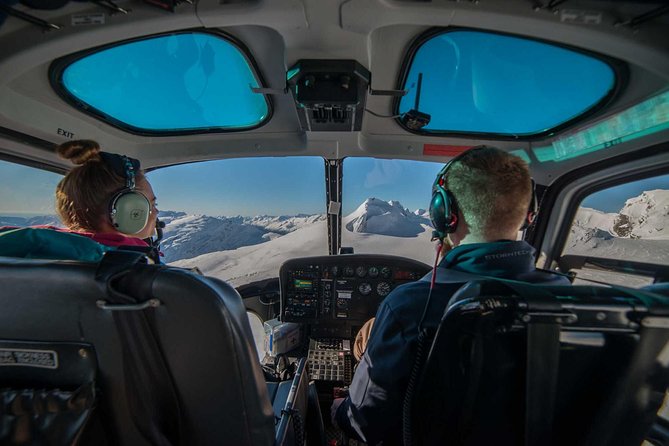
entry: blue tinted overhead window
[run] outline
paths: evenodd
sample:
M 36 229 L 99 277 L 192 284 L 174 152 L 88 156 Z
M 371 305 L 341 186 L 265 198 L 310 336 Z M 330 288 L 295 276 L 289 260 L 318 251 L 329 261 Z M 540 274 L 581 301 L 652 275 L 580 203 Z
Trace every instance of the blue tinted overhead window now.
M 249 128 L 261 124 L 269 115 L 268 103 L 262 94 L 253 93 L 250 87 L 258 87 L 259 83 L 246 57 L 236 45 L 219 35 L 204 33 L 181 33 L 138 40 L 103 49 L 78 59 L 66 66 L 60 75 L 60 83 L 68 93 L 87 109 L 118 125 L 148 132 L 170 132 L 208 130 L 232 130 Z
M 399 101 L 399 113 L 404 113 L 415 107 L 418 77 L 422 72 L 422 85 L 418 110 L 431 115 L 431 122 L 421 130 L 427 132 L 456 132 L 527 136 L 546 132 L 567 122 L 590 110 L 613 92 L 616 84 L 615 73 L 609 64 L 586 54 L 549 44 L 512 36 L 465 30 L 439 33 L 423 41 L 414 52 L 403 87 L 410 92 Z

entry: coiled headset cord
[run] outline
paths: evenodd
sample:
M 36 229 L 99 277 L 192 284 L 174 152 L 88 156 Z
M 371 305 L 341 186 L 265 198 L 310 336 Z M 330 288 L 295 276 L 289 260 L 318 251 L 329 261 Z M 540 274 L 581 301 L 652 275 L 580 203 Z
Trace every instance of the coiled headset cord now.
M 403 438 L 404 446 L 412 446 L 412 415 L 413 399 L 417 383 L 424 364 L 426 351 L 433 336 L 427 329 L 423 328 L 423 323 L 426 317 L 434 287 L 436 282 L 437 268 L 441 251 L 443 246 L 443 239 L 439 239 L 437 246 L 437 252 L 432 272 L 429 292 L 422 316 L 418 325 L 418 335 L 415 360 L 409 378 L 403 404 L 402 422 L 403 430 Z

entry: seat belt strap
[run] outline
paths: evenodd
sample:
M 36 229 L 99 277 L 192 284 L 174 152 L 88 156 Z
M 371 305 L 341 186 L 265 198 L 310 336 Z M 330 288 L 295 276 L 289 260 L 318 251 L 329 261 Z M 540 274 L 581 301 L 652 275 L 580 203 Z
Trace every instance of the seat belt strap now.
M 558 372 L 560 348 L 559 338 L 560 334 L 560 325 L 556 322 L 547 320 L 530 321 L 527 326 L 526 394 L 525 423 L 525 446 L 550 446 L 552 442 L 552 436 Z
M 150 443 L 159 446 L 174 446 L 181 443 L 180 408 L 177 393 L 157 336 L 154 329 L 153 316 L 154 309 L 127 311 L 114 311 L 112 304 L 113 318 L 120 338 L 123 355 L 123 366 L 126 384 L 126 396 L 133 419 L 138 429 Z M 115 251 L 110 257 L 105 256 L 99 266 L 95 276 L 105 284 L 108 303 L 118 305 L 133 305 L 152 297 L 151 288 L 155 278 L 162 268 L 154 266 L 146 266 L 143 271 L 138 264 L 138 253 Z M 133 289 L 132 296 L 121 290 Z M 133 267 L 132 274 L 128 274 Z

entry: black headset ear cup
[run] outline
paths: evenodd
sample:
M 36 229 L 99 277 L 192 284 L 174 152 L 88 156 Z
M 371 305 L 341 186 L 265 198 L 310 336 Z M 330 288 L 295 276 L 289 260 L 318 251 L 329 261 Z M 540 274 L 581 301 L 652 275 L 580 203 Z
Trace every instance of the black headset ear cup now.
M 535 181 L 531 178 L 531 199 L 528 208 L 527 212 L 526 217 L 520 230 L 526 230 L 535 220 L 538 213 L 538 200 L 536 192 L 536 185 Z
M 121 233 L 128 235 L 135 235 L 141 232 L 146 226 L 149 220 L 151 208 L 151 204 L 147 198 L 140 192 L 129 189 L 125 189 L 117 194 L 111 201 L 110 218 L 114 227 Z
M 458 222 L 458 207 L 454 197 L 450 191 L 442 188 L 434 191 L 429 210 L 431 221 L 437 235 L 442 239 L 445 235 L 456 231 Z

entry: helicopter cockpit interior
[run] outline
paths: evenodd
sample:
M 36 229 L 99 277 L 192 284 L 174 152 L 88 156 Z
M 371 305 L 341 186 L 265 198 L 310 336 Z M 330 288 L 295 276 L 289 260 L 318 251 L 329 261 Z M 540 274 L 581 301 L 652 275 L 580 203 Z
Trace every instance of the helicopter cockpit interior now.
M 0 396 L 0 444 L 237 445 L 476 444 L 660 445 L 669 443 L 669 296 L 669 5 L 655 0 L 0 0 Z M 451 283 L 437 267 L 431 200 L 436 178 L 446 164 L 479 146 L 495 147 L 522 160 L 529 168 L 533 186 L 532 216 L 515 237 L 531 246 L 532 268 L 568 281 L 571 286 L 522 286 L 499 277 L 453 275 L 457 290 L 415 356 L 408 357 L 401 406 L 380 430 L 393 438 L 365 437 L 365 429 L 340 429 L 329 414 L 333 403 L 347 397 L 364 355 L 364 344 L 376 333 L 370 321 L 396 291 L 422 283 Z M 54 192 L 74 165 L 57 153 L 60 144 L 92 140 L 111 156 L 125 155 L 120 175 L 127 186 L 105 201 L 104 216 L 118 229 L 118 195 L 135 189 L 135 167 L 156 193 L 140 213 L 156 232 L 134 245 L 108 245 L 63 222 Z M 83 197 L 100 193 L 93 187 L 79 190 Z

